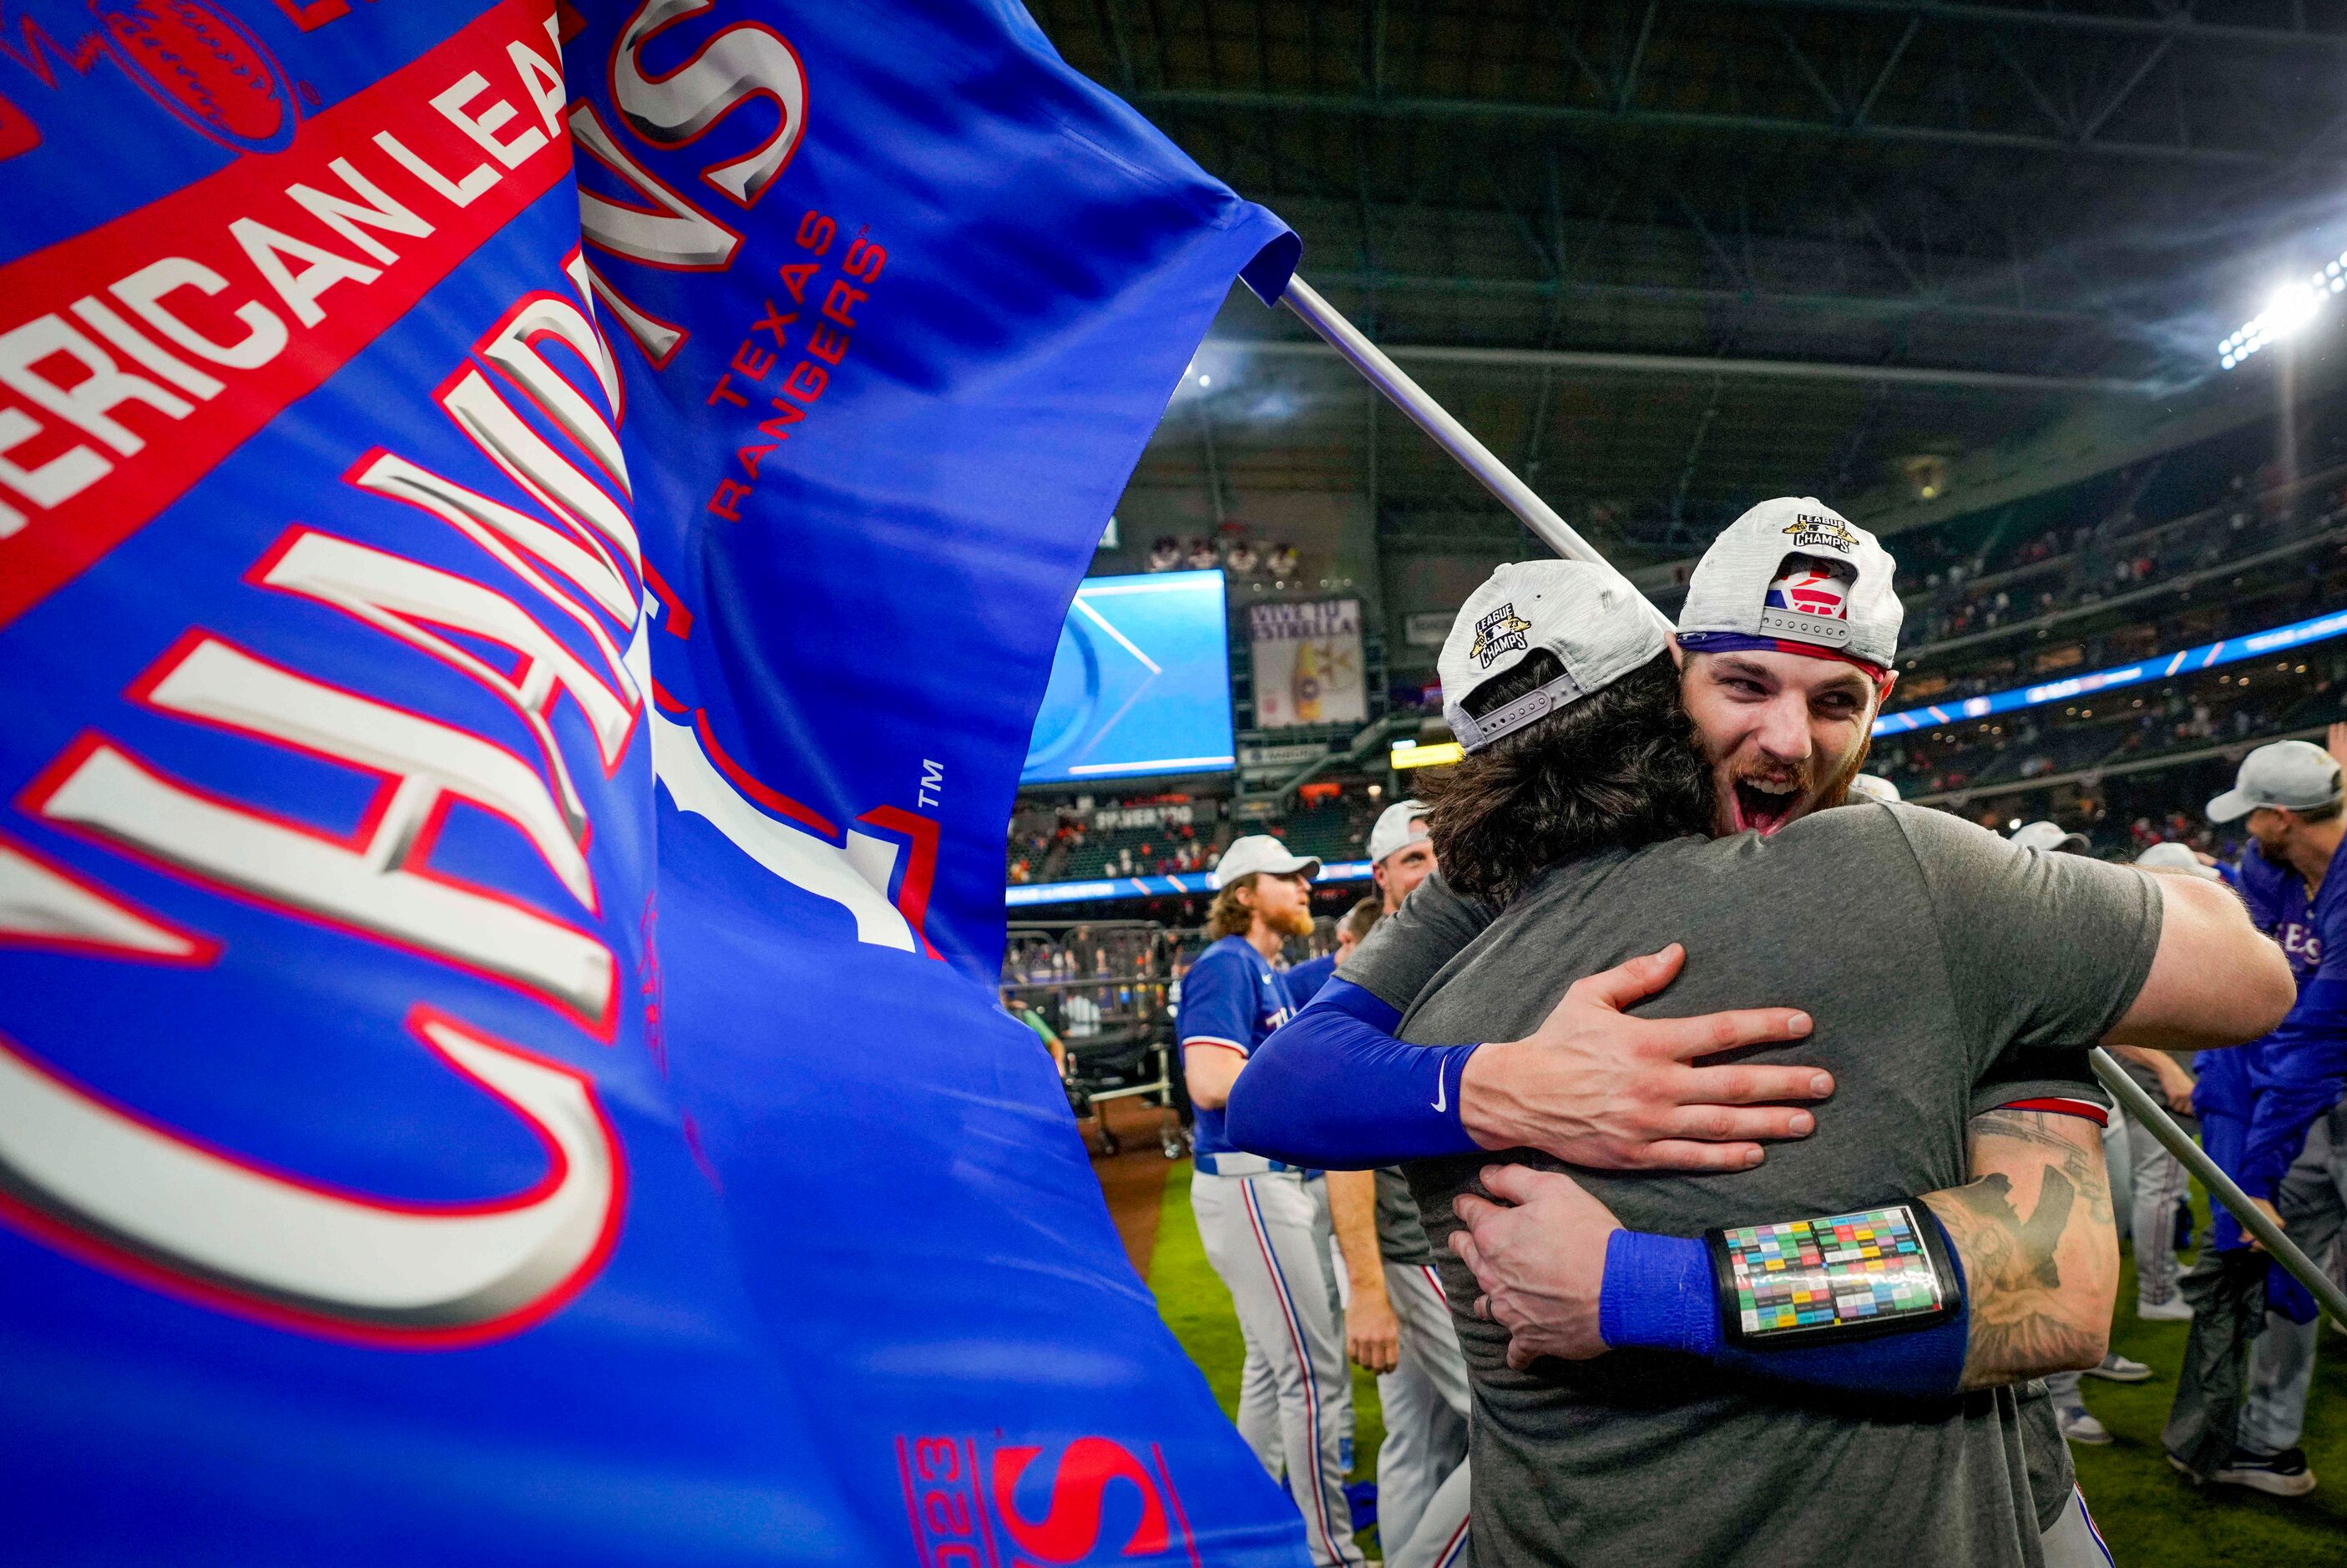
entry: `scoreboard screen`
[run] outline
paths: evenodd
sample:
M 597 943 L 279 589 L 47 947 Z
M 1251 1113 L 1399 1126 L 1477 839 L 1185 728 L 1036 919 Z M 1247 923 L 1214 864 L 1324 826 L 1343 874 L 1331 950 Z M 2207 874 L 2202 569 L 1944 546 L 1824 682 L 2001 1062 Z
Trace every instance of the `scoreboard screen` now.
M 1225 580 L 1219 569 L 1089 578 L 1080 587 L 1063 625 L 1020 780 L 1025 784 L 1232 770 L 1235 764 Z

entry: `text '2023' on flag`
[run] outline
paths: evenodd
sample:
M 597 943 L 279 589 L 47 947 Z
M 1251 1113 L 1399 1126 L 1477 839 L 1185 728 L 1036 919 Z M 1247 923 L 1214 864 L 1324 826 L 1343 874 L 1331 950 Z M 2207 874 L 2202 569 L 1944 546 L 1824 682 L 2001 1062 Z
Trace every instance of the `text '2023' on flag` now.
M 64 0 L 5 6 L 0 90 L 0 1556 L 13 1563 L 1296 1563 L 1301 1525 L 1163 1329 L 1113 1235 L 1055 1080 L 1027 1031 L 990 1006 L 1002 939 L 1002 829 L 1063 611 L 1123 480 L 1234 277 L 1278 294 L 1296 241 L 1062 63 L 1010 0 L 647 0 L 549 8 L 545 0 Z

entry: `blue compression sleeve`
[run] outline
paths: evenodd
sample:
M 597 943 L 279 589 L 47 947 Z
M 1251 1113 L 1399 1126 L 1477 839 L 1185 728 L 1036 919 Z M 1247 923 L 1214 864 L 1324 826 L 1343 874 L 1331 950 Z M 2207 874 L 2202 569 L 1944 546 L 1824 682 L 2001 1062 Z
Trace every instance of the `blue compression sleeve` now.
M 1400 1014 L 1364 988 L 1332 977 L 1304 1010 L 1258 1047 L 1234 1085 L 1225 1112 L 1225 1133 L 1239 1149 L 1317 1169 L 1363 1169 L 1404 1160 L 1479 1152 L 1458 1118 L 1460 1083 L 1466 1059 L 1477 1046 L 1418 1047 L 1393 1039 Z
M 1639 1347 L 1679 1351 L 1777 1381 L 1814 1388 L 1916 1398 L 1942 1398 L 1959 1393 L 1968 1340 L 1969 1302 L 1952 1317 L 1915 1330 L 1852 1342 L 1752 1351 L 1729 1345 L 1722 1329 L 1708 1254 L 1702 1239 L 1665 1236 L 1623 1230 L 1609 1239 L 1600 1304 L 1600 1335 L 1612 1348 Z M 1962 1284 L 1963 1263 L 1951 1241 L 1945 1252 Z

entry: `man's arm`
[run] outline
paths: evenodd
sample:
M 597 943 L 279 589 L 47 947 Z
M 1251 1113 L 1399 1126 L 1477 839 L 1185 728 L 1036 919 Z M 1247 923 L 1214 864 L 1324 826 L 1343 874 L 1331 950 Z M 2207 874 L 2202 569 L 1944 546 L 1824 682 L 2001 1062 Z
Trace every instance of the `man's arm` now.
M 1183 1052 L 1185 1085 L 1193 1105 L 1210 1110 L 1223 1110 L 1228 1102 L 1243 1069 L 1248 1065 L 1248 1058 L 1241 1048 L 1217 1040 L 1194 1042 L 1185 1039 Z
M 1908 842 L 1931 904 L 1938 954 L 1966 1035 L 2013 1056 L 2074 1051 L 2083 1042 L 2123 1043 L 2178 1051 L 2236 1044 L 2269 1030 L 2289 1008 L 2292 992 L 2286 962 L 2225 886 L 2186 875 L 2157 875 L 2075 856 L 2026 851 L 1947 814 L 1911 810 L 1891 814 Z
M 2125 1044 L 2168 1051 L 2187 1051 L 2236 1045 L 2269 1033 L 2290 1013 L 2298 995 L 2287 959 L 2277 944 L 2256 928 L 2240 899 L 2221 884 L 2184 875 L 2147 875 L 2161 897 L 2161 926 L 2151 968 L 2134 1000 L 2104 1040 L 2108 1044 Z
M 1454 1206 L 1465 1227 L 1450 1240 L 1484 1292 L 1477 1310 L 1511 1330 L 1509 1362 L 1521 1369 L 1544 1355 L 1583 1360 L 1623 1344 L 1680 1349 L 1803 1386 L 1930 1396 L 2013 1382 L 2101 1361 L 2116 1296 L 2118 1264 L 2110 1199 L 2096 1123 L 2080 1116 L 1998 1109 L 1971 1122 L 1972 1183 L 1921 1199 L 1939 1218 L 1964 1276 L 1964 1312 L 1954 1321 L 1852 1343 L 1771 1350 L 1728 1348 L 1717 1318 L 1708 1259 L 1699 1240 L 1646 1236 L 1618 1245 L 1615 1235 L 1630 1236 L 1602 1204 L 1565 1175 L 1513 1166 L 1487 1169 L 1482 1184 L 1508 1206 L 1467 1194 Z
M 1969 1126 L 1970 1184 L 1924 1196 L 1963 1260 L 1966 1283 L 1968 1327 L 1962 1388 L 1990 1387 L 2099 1364 L 2106 1351 L 2118 1284 L 2118 1256 L 2107 1171 L 2096 1123 L 2078 1116 L 2003 1109 L 1975 1116 Z
M 1348 1352 L 1353 1361 L 1372 1372 L 1389 1372 L 1399 1364 L 1399 1324 L 1387 1296 L 1375 1225 L 1376 1179 L 1372 1172 L 1330 1171 L 1326 1177 L 1333 1225 L 1349 1279 L 1350 1297 L 1345 1311 Z
M 1831 1075 L 1811 1068 L 1756 1064 L 1696 1067 L 1706 1054 L 1807 1035 L 1807 1016 L 1785 1008 L 1747 1009 L 1686 1019 L 1643 1020 L 1622 1009 L 1669 984 L 1685 960 L 1677 945 L 1577 982 L 1532 1034 L 1520 1040 L 1424 1048 L 1397 1040 L 1399 1013 L 1379 996 L 1339 976 L 1327 983 L 1306 1010 L 1266 1040 L 1231 1099 L 1228 1133 L 1239 1148 L 1327 1169 L 1360 1168 L 1410 1159 L 1527 1146 L 1594 1169 L 1743 1170 L 1760 1162 L 1759 1140 L 1805 1136 L 1815 1123 L 1810 1112 L 1779 1103 L 1829 1096 Z
M 1184 980 L 1178 1026 L 1186 1085 L 1193 1105 L 1209 1110 L 1223 1110 L 1243 1069 L 1248 1065 L 1249 1046 L 1254 1037 L 1256 985 L 1254 972 L 1225 953 L 1208 953 L 1193 965 Z

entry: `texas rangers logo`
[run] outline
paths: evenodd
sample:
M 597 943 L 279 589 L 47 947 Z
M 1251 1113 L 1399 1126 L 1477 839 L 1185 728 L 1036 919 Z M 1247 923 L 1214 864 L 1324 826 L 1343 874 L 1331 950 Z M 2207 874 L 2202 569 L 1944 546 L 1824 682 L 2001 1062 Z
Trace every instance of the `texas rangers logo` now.
M 1778 577 L 1768 589 L 1766 607 L 1830 620 L 1848 620 L 1847 583 L 1829 569 L 1814 563 L 1800 563 Z
M 1483 616 L 1476 624 L 1475 638 L 1470 651 L 1479 663 L 1479 668 L 1488 670 L 1501 655 L 1526 649 L 1530 623 L 1515 614 L 1512 601 Z
M 1857 548 L 1858 540 L 1850 525 L 1842 518 L 1830 513 L 1816 514 L 1799 513 L 1783 531 L 1796 546 L 1803 548 L 1825 547 L 1848 555 Z

